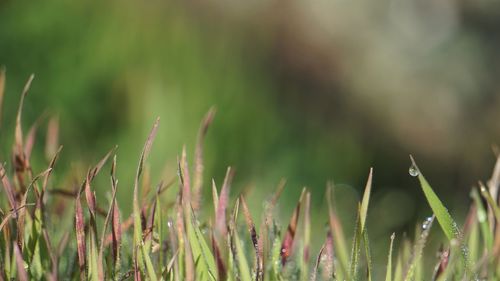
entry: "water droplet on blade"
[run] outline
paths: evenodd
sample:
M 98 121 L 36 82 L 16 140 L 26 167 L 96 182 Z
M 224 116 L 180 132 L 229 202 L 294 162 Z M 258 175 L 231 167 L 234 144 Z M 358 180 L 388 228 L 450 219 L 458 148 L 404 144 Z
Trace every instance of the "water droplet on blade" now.
M 433 219 L 432 217 L 427 217 L 425 221 L 422 224 L 422 229 L 424 230 L 428 229 L 429 226 Z
M 412 164 L 409 169 L 409 174 L 413 177 L 415 177 L 419 175 L 419 171 L 417 167 L 416 166 Z

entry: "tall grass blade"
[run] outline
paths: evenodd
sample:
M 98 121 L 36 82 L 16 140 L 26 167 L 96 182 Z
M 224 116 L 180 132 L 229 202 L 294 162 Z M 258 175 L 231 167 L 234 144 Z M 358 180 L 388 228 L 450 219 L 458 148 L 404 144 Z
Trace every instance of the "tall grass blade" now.
M 14 249 L 14 254 L 16 262 L 17 272 L 17 279 L 21 281 L 28 281 L 28 274 L 25 268 L 25 264 L 20 250 L 18 246 L 14 243 L 13 247 Z
M 348 265 L 349 261 L 347 248 L 347 244 L 342 227 L 340 220 L 337 215 L 333 207 L 332 198 L 332 194 L 333 184 L 329 182 L 327 185 L 327 189 L 326 194 L 328 206 L 329 216 L 329 224 L 331 233 L 332 233 L 335 244 L 335 252 L 340 262 L 341 268 L 343 273 L 347 275 L 348 269 Z
M 361 230 L 361 220 L 360 213 L 361 215 L 360 209 L 360 205 L 358 205 L 358 215 L 356 221 L 353 240 L 352 242 L 352 246 L 350 262 L 349 269 L 349 276 L 348 274 L 349 280 L 353 281 L 358 280 L 358 275 L 357 277 L 358 272 L 359 258 L 363 234 Z
M 214 258 L 207 243 L 206 242 L 198 226 L 194 211 L 191 211 L 189 215 L 190 215 L 190 219 L 187 223 L 187 232 L 190 243 L 193 256 L 194 260 L 197 261 L 196 266 L 197 278 L 200 280 L 216 280 L 216 273 L 217 271 Z
M 11 210 L 16 210 L 17 208 L 17 203 L 15 199 L 15 191 L 7 175 L 7 172 L 3 164 L 0 163 L 0 176 L 2 184 L 4 188 L 4 190 L 7 196 L 8 201 L 10 205 Z M 16 218 L 18 214 L 14 213 L 13 214 L 14 218 Z
M 394 232 L 391 236 L 390 240 L 389 252 L 388 257 L 386 274 L 385 281 L 392 281 L 392 257 L 393 245 L 395 238 L 395 234 Z
M 370 168 L 368 179 L 366 184 L 364 193 L 363 198 L 361 203 L 360 214 L 360 220 L 361 232 L 363 232 L 365 227 L 365 225 L 368 209 L 371 192 L 372 186 L 373 168 Z
M 369 241 L 367 228 L 365 226 L 365 228 L 363 232 L 363 241 L 365 248 L 365 253 L 367 265 L 367 277 L 368 281 L 371 281 L 372 279 L 372 269 L 373 265 L 372 264 L 371 251 Z
M 255 280 L 258 281 L 263 279 L 263 257 L 261 256 L 261 252 L 259 248 L 259 238 L 257 234 L 254 222 L 250 213 L 249 209 L 243 196 L 240 196 L 240 201 L 242 206 L 245 219 L 250 236 L 255 252 Z
M 417 266 L 422 256 L 424 248 L 432 226 L 435 216 L 433 216 L 428 220 L 427 220 L 422 224 L 425 226 L 418 240 L 414 246 L 413 252 L 411 256 L 408 268 L 405 275 L 405 281 L 409 281 L 414 279 Z
M 75 224 L 76 234 L 77 246 L 78 262 L 80 273 L 80 279 L 82 280 L 86 279 L 86 249 L 85 228 L 85 224 L 83 212 L 80 199 L 80 194 L 78 193 L 75 203 Z
M 310 253 L 311 228 L 311 221 L 310 206 L 311 196 L 310 191 L 306 193 L 305 201 L 304 224 L 304 238 L 303 255 L 301 261 L 301 279 L 306 280 L 309 273 L 309 268 L 308 270 L 309 265 Z
M 434 281 L 441 277 L 447 268 L 448 265 L 450 252 L 449 249 L 445 249 L 447 250 L 440 250 L 439 255 L 438 253 L 439 259 L 439 260 L 434 269 L 432 280 Z
M 485 187 L 483 183 L 479 183 L 481 195 L 483 196 L 488 204 L 488 207 L 491 208 L 493 215 L 497 222 L 497 224 L 500 224 L 500 209 L 495 200 L 492 196 L 489 190 Z
M 52 117 L 51 117 L 48 123 L 46 138 L 45 152 L 45 156 L 47 160 L 53 158 L 58 149 L 59 145 L 59 116 L 54 116 Z
M 195 161 L 194 159 L 195 170 L 193 182 L 193 194 L 192 203 L 194 211 L 198 211 L 200 207 L 201 198 L 203 181 L 203 172 L 204 168 L 203 161 L 203 145 L 205 137 L 209 127 L 212 122 L 215 115 L 216 111 L 213 106 L 207 113 L 201 122 L 198 134 L 195 151 Z
M 216 185 L 214 179 L 212 179 L 212 195 L 214 211 L 214 215 L 217 216 L 217 205 L 218 207 L 219 198 Z
M 23 107 L 25 98 L 29 91 L 32 82 L 34 78 L 34 74 L 31 74 L 23 89 L 20 100 L 19 104 L 16 118 L 15 135 L 15 142 L 14 151 L 16 159 L 15 158 L 16 165 L 24 165 L 23 144 L 22 122 L 21 121 Z
M 145 269 L 141 248 L 143 243 L 142 236 L 141 209 L 139 205 L 139 192 L 138 190 L 139 180 L 142 174 L 144 164 L 148 156 L 158 129 L 159 123 L 159 118 L 157 118 L 148 136 L 144 146 L 140 157 L 134 182 L 133 199 L 133 218 L 134 234 L 133 243 L 134 247 L 133 251 L 134 255 L 134 262 L 136 266 L 139 266 L 140 270 L 144 273 Z M 136 272 L 135 276 L 140 278 L 140 274 L 136 268 Z
M 493 240 L 492 231 L 488 222 L 488 215 L 485 209 L 482 201 L 477 190 L 478 189 L 473 188 L 470 194 L 473 200 L 476 207 L 476 213 L 477 219 L 479 223 L 483 240 L 485 244 L 485 248 L 490 252 L 493 248 Z
M 461 251 L 463 263 L 465 271 L 467 278 L 471 278 L 470 264 L 467 247 L 463 243 L 462 239 L 462 235 L 456 223 L 451 216 L 447 209 L 435 193 L 421 172 L 416 163 L 410 154 L 410 157 L 412 164 L 418 171 L 418 178 L 420 182 L 421 187 L 428 202 L 433 212 L 436 217 L 441 228 L 445 234 L 449 241 L 455 240 L 461 242 Z
M 459 231 L 457 226 L 446 208 L 438 197 L 422 174 L 423 173 L 419 172 L 418 177 L 423 191 L 431 208 L 433 211 L 440 225 L 448 240 L 459 238 Z M 412 156 L 410 156 L 411 161 L 414 166 L 418 168 Z
M 305 187 L 303 189 L 296 207 L 293 213 L 287 228 L 287 230 L 283 239 L 280 252 L 281 260 L 281 264 L 283 267 L 286 263 L 288 258 L 291 256 L 293 248 L 293 244 L 297 228 L 301 205 L 303 201 L 304 196 L 306 192 Z
M 235 245 L 236 254 L 235 252 L 234 254 L 237 258 L 239 272 L 239 276 L 241 281 L 251 281 L 252 279 L 249 267 L 243 247 L 242 243 L 237 232 L 233 228 L 232 233 L 232 235 L 231 235 Z
M 5 73 L 6 71 L 4 66 L 0 66 L 0 130 L 2 126 L 3 114 L 3 104 L 5 89 L 5 81 L 6 81 L 5 77 Z

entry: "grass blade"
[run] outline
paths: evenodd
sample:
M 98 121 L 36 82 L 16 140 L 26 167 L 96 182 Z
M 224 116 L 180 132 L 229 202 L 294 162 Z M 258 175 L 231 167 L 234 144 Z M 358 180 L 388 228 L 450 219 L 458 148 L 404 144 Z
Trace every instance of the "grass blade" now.
M 81 204 L 79 192 L 75 202 L 75 224 L 76 234 L 77 246 L 78 262 L 80 273 L 81 280 L 86 279 L 86 253 L 85 230 L 85 223 L 83 214 L 83 210 Z
M 232 251 L 233 257 L 236 261 L 238 267 L 238 271 L 241 281 L 251 281 L 252 279 L 248 263 L 243 247 L 242 243 L 237 232 L 236 225 L 237 217 L 239 210 L 240 199 L 239 198 L 236 202 L 231 220 L 230 221 L 230 237 L 232 245 L 231 249 Z
M 139 197 L 138 190 L 139 180 L 141 176 L 143 169 L 144 164 L 148 156 L 152 146 L 152 144 L 156 135 L 159 124 L 159 118 L 157 118 L 148 136 L 144 146 L 140 157 L 134 182 L 133 199 L 133 217 L 134 235 L 133 242 L 134 248 L 133 252 L 134 262 L 136 266 L 136 270 L 135 274 L 136 278 L 140 278 L 140 274 L 137 270 L 138 265 L 140 269 L 144 274 L 145 268 L 142 253 L 141 247 L 143 242 L 142 237 L 141 208 L 139 206 Z
M 287 230 L 283 239 L 280 252 L 281 260 L 281 264 L 283 267 L 286 263 L 287 259 L 291 256 L 293 248 L 292 248 L 296 232 L 299 216 L 302 201 L 306 192 L 305 187 L 303 189 L 296 207 L 289 222 Z
M 59 116 L 55 116 L 51 118 L 50 119 L 48 123 L 46 139 L 45 152 L 45 156 L 47 160 L 52 159 L 55 154 L 57 151 L 58 146 L 59 147 Z
M 307 280 L 307 276 L 309 273 L 309 268 L 308 270 L 310 255 L 310 251 L 311 229 L 311 220 L 310 207 L 311 193 L 307 191 L 305 199 L 304 226 L 304 237 L 303 256 L 301 260 L 302 264 L 301 265 L 301 276 L 302 280 Z
M 409 281 L 414 279 L 415 272 L 418 263 L 422 256 L 423 250 L 427 241 L 433 222 L 435 217 L 433 215 L 432 217 L 423 222 L 423 230 L 418 240 L 414 246 L 413 252 L 410 260 L 408 269 L 405 275 L 405 281 Z
M 28 274 L 25 268 L 25 264 L 20 250 L 18 246 L 14 243 L 13 247 L 14 249 L 14 253 L 16 262 L 17 270 L 17 276 L 18 280 L 23 281 L 28 281 Z
M 17 208 L 17 203 L 15 199 L 15 191 L 10 181 L 7 176 L 7 172 L 3 164 L 0 163 L 0 176 L 2 184 L 4 188 L 4 190 L 7 196 L 8 201 L 12 210 L 16 210 Z M 15 212 L 14 215 L 13 213 L 14 218 L 18 216 Z
M 189 215 L 190 215 L 190 219 L 187 223 L 187 230 L 188 238 L 190 242 L 192 252 L 194 260 L 197 261 L 196 267 L 197 277 L 200 280 L 216 280 L 216 276 L 217 268 L 216 270 L 215 260 L 206 241 L 203 237 L 203 235 L 197 225 L 197 221 L 195 215 L 192 210 Z
M 3 117 L 2 119 L 3 113 L 3 102 L 5 90 L 5 68 L 4 66 L 0 66 L 0 128 L 1 130 L 2 123 Z
M 495 219 L 497 220 L 497 224 L 500 224 L 500 209 L 495 200 L 492 196 L 490 192 L 484 185 L 484 184 L 480 182 L 479 184 L 480 188 L 481 195 L 484 197 L 488 204 L 488 207 L 491 208 L 493 214 Z
M 208 128 L 212 122 L 215 115 L 216 111 L 213 106 L 207 113 L 203 119 L 200 126 L 197 139 L 195 151 L 195 161 L 194 159 L 195 170 L 193 182 L 193 194 L 192 203 L 194 211 L 198 211 L 200 207 L 201 198 L 203 181 L 203 172 L 204 168 L 203 161 L 203 145 L 204 141 Z
M 224 181 L 220 194 L 217 208 L 217 212 L 215 220 L 215 224 L 216 236 L 219 235 L 223 237 L 227 235 L 226 215 L 226 211 L 229 201 L 229 194 L 230 186 L 234 174 L 232 171 L 231 167 L 228 167 L 226 173 Z
M 361 203 L 360 214 L 360 220 L 361 232 L 363 232 L 364 231 L 368 208 L 371 192 L 372 184 L 373 168 L 370 168 L 370 170 L 369 174 L 364 193 L 363 198 Z
M 474 187 L 471 192 L 471 196 L 473 200 L 476 207 L 476 214 L 480 227 L 482 236 L 487 250 L 490 251 L 493 249 L 493 240 L 492 231 L 488 222 L 488 216 L 478 192 Z
M 252 218 L 249 210 L 245 200 L 243 196 L 240 196 L 240 201 L 242 205 L 245 219 L 255 252 L 255 280 L 258 281 L 263 279 L 263 258 L 260 251 L 259 246 L 259 238 L 256 231 L 255 225 Z
M 418 168 L 412 156 L 410 156 L 412 163 L 412 165 L 416 167 L 418 171 L 418 178 L 420 182 L 421 187 L 426 197 L 428 202 L 436 217 L 440 225 L 448 240 L 459 238 L 459 230 L 456 224 L 447 209 L 435 193 L 431 187 Z
M 326 194 L 328 206 L 329 216 L 329 222 L 330 230 L 333 236 L 335 244 L 335 250 L 341 266 L 343 274 L 347 274 L 348 266 L 348 258 L 347 245 L 346 241 L 340 220 L 337 215 L 333 207 L 332 200 L 332 192 L 333 186 L 330 182 L 327 185 L 327 190 Z
M 360 214 L 361 212 L 359 211 L 361 207 L 358 204 L 358 215 L 356 221 L 353 240 L 352 245 L 351 256 L 349 270 L 349 280 L 357 280 L 357 275 L 359 260 L 360 251 L 363 233 L 361 231 L 361 221 Z
M 443 204 L 434 191 L 421 172 L 416 163 L 410 154 L 410 158 L 412 162 L 412 167 L 415 167 L 418 172 L 418 178 L 420 182 L 421 187 L 428 202 L 433 212 L 436 217 L 441 228 L 450 242 L 454 239 L 460 243 L 461 243 L 462 250 L 461 252 L 465 270 L 465 274 L 470 278 L 470 263 L 467 252 L 468 252 L 467 248 L 462 242 L 462 236 L 455 221 L 453 219 L 447 209 Z
M 392 281 L 392 257 L 393 243 L 395 238 L 395 234 L 394 232 L 391 236 L 391 238 L 388 257 L 387 265 L 386 276 L 385 281 Z
M 373 267 L 372 263 L 371 252 L 368 235 L 368 230 L 367 232 L 366 226 L 363 232 L 363 241 L 365 248 L 365 252 L 367 264 L 367 271 L 368 281 L 371 281 L 372 279 L 372 267 Z

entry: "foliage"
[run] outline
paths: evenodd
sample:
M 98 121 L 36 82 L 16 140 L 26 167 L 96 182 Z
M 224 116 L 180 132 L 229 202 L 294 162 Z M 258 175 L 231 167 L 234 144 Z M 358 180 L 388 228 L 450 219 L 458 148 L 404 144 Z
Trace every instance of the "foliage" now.
M 23 102 L 30 88 L 31 77 L 22 94 L 16 122 L 15 139 L 10 164 L 1 164 L 0 168 L 3 191 L 1 198 L 0 280 L 104 280 L 225 280 L 375 280 L 374 265 L 381 264 L 372 260 L 367 224 L 374 171 L 370 169 L 364 195 L 359 205 L 353 238 L 345 239 L 343 227 L 336 214 L 332 183 L 327 188 L 328 216 L 323 218 L 329 227 L 324 233 L 311 229 L 311 191 L 304 187 L 286 229 L 282 229 L 275 213 L 278 201 L 286 185 L 282 182 L 267 202 L 260 224 L 256 224 L 243 194 L 232 200 L 230 194 L 234 170 L 228 169 L 220 191 L 212 180 L 213 206 L 202 200 L 200 193 L 205 185 L 203 181 L 203 140 L 216 111 L 211 110 L 201 123 L 195 155 L 193 174 L 189 172 L 189 165 L 185 148 L 178 160 L 178 180 L 165 184 L 161 181 L 154 190 L 145 172 L 145 165 L 160 123 L 157 119 L 146 141 L 138 163 L 133 188 L 133 213 L 123 219 L 115 195 L 120 188 L 116 175 L 117 151 L 113 148 L 85 174 L 80 184 L 71 189 L 58 189 L 51 176 L 57 171 L 57 160 L 63 148 L 54 148 L 55 136 L 47 138 L 46 151 L 50 157 L 49 165 L 40 169 L 31 165 L 31 153 L 39 123 L 35 123 L 25 136 L 21 124 Z M 434 214 L 419 227 L 414 242 L 405 236 L 391 235 L 387 261 L 383 261 L 386 281 L 419 280 L 466 280 L 477 279 L 498 280 L 500 276 L 500 213 L 498 205 L 498 195 L 500 160 L 488 185 L 480 183 L 479 188 L 472 191 L 472 200 L 465 226 L 459 227 L 416 165 L 412 157 L 413 175 L 418 175 L 422 189 Z M 423 254 L 435 217 L 447 239 L 438 253 L 438 258 Z M 95 178 L 102 175 L 106 169 L 110 169 L 110 193 L 108 206 L 100 206 L 95 194 Z M 175 183 L 179 184 L 177 199 L 174 203 L 163 200 L 162 194 Z M 318 253 L 311 253 L 311 237 L 325 241 Z M 212 208 L 215 216 L 202 224 L 199 220 L 200 214 Z M 0 77 L 0 102 L 3 94 L 4 73 Z M 347 252 L 349 240 L 352 244 L 350 258 Z M 53 122 L 47 134 L 55 134 Z M 433 262 L 434 267 L 424 266 Z

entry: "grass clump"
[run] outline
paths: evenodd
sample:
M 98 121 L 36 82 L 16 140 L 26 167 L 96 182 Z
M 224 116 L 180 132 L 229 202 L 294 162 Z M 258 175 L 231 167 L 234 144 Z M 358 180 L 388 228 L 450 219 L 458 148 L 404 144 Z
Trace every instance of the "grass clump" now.
M 375 280 L 368 230 L 366 224 L 374 171 L 370 169 L 363 197 L 358 206 L 358 213 L 353 237 L 346 239 L 333 199 L 334 184 L 327 184 L 326 198 L 329 213 L 323 218 L 329 227 L 323 233 L 311 230 L 311 191 L 304 187 L 285 230 L 281 229 L 275 215 L 275 209 L 286 182 L 281 182 L 266 206 L 260 223 L 252 216 L 243 194 L 231 200 L 231 184 L 235 173 L 229 167 L 220 190 L 212 180 L 212 203 L 204 202 L 201 197 L 204 186 L 203 177 L 203 143 L 207 130 L 215 115 L 215 110 L 210 110 L 201 123 L 195 151 L 194 172 L 190 174 L 186 148 L 178 160 L 178 180 L 179 188 L 175 202 L 165 202 L 161 195 L 173 184 L 160 182 L 154 190 L 141 179 L 160 121 L 155 121 L 140 155 L 133 184 L 133 211 L 130 217 L 123 218 L 116 197 L 119 187 L 116 175 L 116 149 L 111 150 L 87 172 L 80 185 L 72 190 L 55 189 L 50 176 L 57 171 L 57 160 L 63 148 L 54 148 L 58 129 L 50 122 L 45 150 L 51 157 L 47 167 L 38 168 L 31 165 L 31 158 L 38 122 L 25 135 L 21 126 L 22 108 L 32 80 L 32 75 L 23 91 L 16 121 L 15 136 L 11 162 L 0 164 L 2 195 L 0 199 L 0 280 L 189 280 L 242 280 Z M 470 211 L 464 226 L 459 227 L 412 159 L 412 176 L 418 176 L 421 187 L 434 214 L 418 228 L 415 241 L 397 234 L 391 235 L 384 277 L 385 281 L 434 280 L 500 280 L 500 213 L 498 205 L 498 188 L 500 180 L 500 159 L 489 182 L 472 190 Z M 438 251 L 437 258 L 422 254 L 435 219 L 448 239 Z M 99 206 L 95 194 L 94 179 L 109 168 L 110 195 L 107 206 Z M 199 223 L 200 214 L 213 207 L 215 213 L 207 222 Z M 311 237 L 324 240 L 318 253 L 312 253 Z M 4 71 L 0 75 L 0 102 L 3 96 Z M 49 226 L 59 221 L 61 226 L 55 229 Z M 432 269 L 424 267 L 429 262 L 436 264 Z M 65 220 L 70 221 L 69 228 L 65 228 Z

